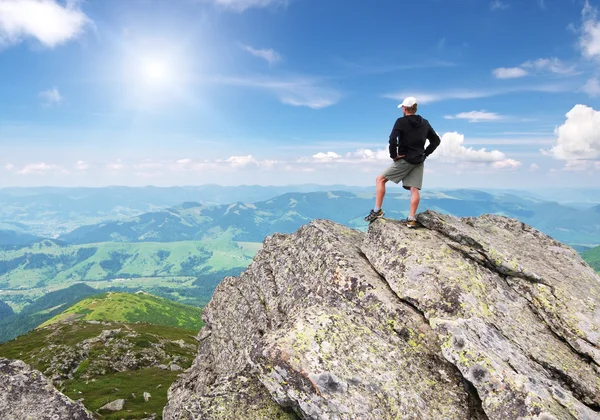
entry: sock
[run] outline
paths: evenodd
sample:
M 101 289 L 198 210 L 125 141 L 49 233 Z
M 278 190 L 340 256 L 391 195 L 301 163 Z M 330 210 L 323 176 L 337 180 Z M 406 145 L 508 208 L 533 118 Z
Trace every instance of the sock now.
M 374 210 L 374 212 L 379 212 L 381 209 L 381 207 L 375 207 Z

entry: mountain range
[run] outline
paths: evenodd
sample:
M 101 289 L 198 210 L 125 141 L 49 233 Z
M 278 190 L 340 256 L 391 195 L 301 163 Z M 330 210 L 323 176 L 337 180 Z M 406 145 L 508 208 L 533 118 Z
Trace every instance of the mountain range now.
M 195 202 L 186 202 L 164 210 L 146 213 L 125 219 L 84 226 L 59 236 L 60 240 L 70 243 L 79 244 L 112 241 L 135 242 L 164 242 L 188 240 L 200 240 L 216 231 L 230 230 L 235 241 L 261 242 L 265 236 L 278 232 L 291 233 L 312 219 L 327 219 L 362 230 L 366 229 L 367 223 L 362 219 L 373 205 L 373 194 L 339 191 L 306 193 L 288 193 L 263 201 L 252 203 L 237 202 L 232 204 L 210 206 Z M 452 190 L 448 191 L 427 191 L 422 194 L 420 209 L 428 209 L 461 217 L 485 214 L 497 214 L 516 218 L 567 244 L 579 244 L 591 246 L 600 244 L 600 205 L 579 209 L 529 196 L 519 196 L 507 193 L 495 194 L 473 190 Z M 385 197 L 384 208 L 387 217 L 398 219 L 407 216 L 410 194 L 391 192 Z

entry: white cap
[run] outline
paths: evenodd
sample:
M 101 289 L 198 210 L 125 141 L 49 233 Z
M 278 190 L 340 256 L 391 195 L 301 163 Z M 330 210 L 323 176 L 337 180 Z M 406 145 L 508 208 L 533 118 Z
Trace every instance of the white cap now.
M 398 108 L 404 107 L 408 107 L 408 108 L 412 107 L 417 104 L 416 98 L 414 97 L 408 97 L 404 99 L 404 100 L 399 106 L 398 104 Z

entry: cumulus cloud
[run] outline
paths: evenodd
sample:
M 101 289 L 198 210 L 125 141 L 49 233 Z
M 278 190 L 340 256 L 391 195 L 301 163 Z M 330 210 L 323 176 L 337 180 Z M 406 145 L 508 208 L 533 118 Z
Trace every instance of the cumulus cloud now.
M 257 165 L 257 161 L 252 155 L 249 155 L 245 156 L 232 156 L 224 161 L 228 163 L 235 167 L 241 167 L 249 165 Z
M 583 23 L 579 40 L 579 45 L 581 49 L 583 56 L 587 58 L 600 58 L 600 22 L 598 19 L 598 13 L 597 9 L 591 6 L 588 0 L 586 2 L 582 11 L 582 17 Z
M 25 166 L 16 172 L 19 174 L 24 175 L 43 175 L 49 172 L 60 172 L 67 173 L 61 166 L 53 164 L 41 163 L 33 163 L 25 165 Z
M 241 45 L 240 47 L 251 54 L 256 57 L 262 58 L 270 64 L 277 62 L 282 60 L 281 56 L 277 52 L 272 49 L 256 49 L 250 46 L 246 45 Z
M 483 162 L 487 163 L 505 161 L 507 158 L 504 153 L 497 150 L 488 151 L 484 148 L 480 149 L 474 149 L 471 147 L 465 147 L 464 142 L 464 135 L 456 132 L 449 132 L 442 135 L 440 145 L 432 156 L 447 162 Z
M 44 106 L 51 106 L 60 104 L 63 99 L 60 93 L 56 87 L 53 88 L 45 91 L 40 91 L 39 96 L 43 101 Z
M 503 79 L 518 78 L 526 76 L 528 72 L 522 68 L 518 67 L 508 68 L 501 67 L 494 70 L 493 69 L 493 73 L 496 78 Z
M 554 131 L 557 138 L 555 143 L 551 150 L 547 151 L 543 150 L 543 153 L 562 160 L 572 160 L 585 159 L 594 160 L 600 158 L 600 112 L 590 107 L 579 104 L 573 107 L 566 115 L 566 121 Z
M 219 7 L 233 11 L 238 12 L 242 12 L 248 9 L 253 8 L 259 8 L 271 6 L 286 5 L 288 2 L 288 0 L 204 0 L 204 1 L 212 3 Z
M 531 172 L 534 172 L 539 170 L 540 168 L 540 166 L 535 163 L 532 163 L 529 168 Z
M 581 90 L 587 94 L 592 97 L 595 97 L 600 96 L 600 82 L 598 78 L 596 77 L 592 77 L 594 78 L 590 78 L 582 87 Z
M 78 36 L 91 21 L 80 9 L 77 1 L 67 1 L 64 5 L 55 0 L 0 0 L 0 45 L 7 45 L 16 44 L 27 38 L 34 38 L 47 47 L 54 47 Z
M 506 160 L 497 161 L 492 163 L 492 167 L 498 169 L 515 169 L 521 166 L 522 165 L 519 161 L 512 159 L 504 159 Z
M 475 111 L 465 112 L 459 113 L 455 115 L 447 115 L 443 117 L 446 119 L 465 119 L 471 122 L 483 122 L 498 121 L 507 118 L 496 113 L 489 112 L 483 111 Z

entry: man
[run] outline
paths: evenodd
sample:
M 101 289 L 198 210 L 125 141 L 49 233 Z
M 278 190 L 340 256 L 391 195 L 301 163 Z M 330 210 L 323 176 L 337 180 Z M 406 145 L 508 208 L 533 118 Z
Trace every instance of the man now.
M 376 200 L 375 207 L 364 220 L 370 222 L 382 217 L 384 213 L 381 207 L 385 193 L 385 184 L 389 180 L 397 184 L 402 180 L 404 188 L 411 191 L 410 211 L 408 218 L 400 220 L 411 228 L 417 226 L 415 217 L 420 200 L 420 190 L 422 186 L 425 159 L 439 146 L 441 140 L 427 120 L 416 114 L 418 105 L 415 97 L 408 97 L 397 107 L 403 110 L 403 117 L 397 119 L 389 138 L 389 154 L 394 163 L 376 178 Z M 429 146 L 425 148 L 425 141 L 429 139 Z

